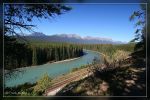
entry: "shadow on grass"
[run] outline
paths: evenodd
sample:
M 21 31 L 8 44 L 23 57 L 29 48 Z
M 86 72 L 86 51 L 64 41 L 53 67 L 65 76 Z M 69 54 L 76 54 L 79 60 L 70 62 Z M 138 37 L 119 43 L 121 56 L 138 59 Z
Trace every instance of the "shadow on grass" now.
M 94 75 L 95 76 L 90 76 L 84 79 L 79 81 L 73 82 L 69 84 L 56 94 L 58 96 L 146 96 L 146 76 L 145 63 L 143 59 L 137 59 L 136 57 L 136 60 L 134 59 L 131 64 L 124 67 L 119 67 L 115 69 L 107 71 L 103 71 L 101 72 L 97 71 Z M 102 92 L 100 87 L 102 83 L 107 83 L 108 86 L 107 87 L 105 86 L 106 84 L 102 87 L 105 91 L 106 92 Z
M 100 73 L 99 75 L 101 79 L 109 84 L 109 88 L 108 90 L 110 94 L 110 95 L 117 96 L 144 96 L 146 95 L 145 90 L 145 79 L 144 74 L 145 76 L 145 71 L 137 73 L 132 72 L 129 67 L 127 68 L 118 68 L 112 71 L 108 72 Z

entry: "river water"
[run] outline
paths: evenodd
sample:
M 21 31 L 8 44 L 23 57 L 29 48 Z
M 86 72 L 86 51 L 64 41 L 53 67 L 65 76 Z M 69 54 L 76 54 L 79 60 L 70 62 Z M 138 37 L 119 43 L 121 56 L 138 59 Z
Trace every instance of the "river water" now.
M 54 78 L 60 75 L 65 74 L 69 72 L 74 68 L 77 68 L 83 65 L 91 64 L 93 62 L 94 58 L 98 58 L 96 59 L 100 60 L 100 54 L 97 52 L 92 51 L 88 50 L 84 50 L 85 53 L 87 53 L 83 56 L 77 59 L 71 60 L 72 61 L 67 61 L 56 63 L 49 63 L 41 65 L 34 66 L 28 67 L 18 69 L 16 69 L 20 71 L 14 71 L 11 76 L 12 77 L 7 77 L 7 73 L 4 77 L 5 77 L 4 83 L 5 87 L 12 87 L 23 84 L 27 82 L 29 83 L 33 83 L 37 81 L 37 80 L 41 78 L 42 75 L 46 73 L 52 78 Z

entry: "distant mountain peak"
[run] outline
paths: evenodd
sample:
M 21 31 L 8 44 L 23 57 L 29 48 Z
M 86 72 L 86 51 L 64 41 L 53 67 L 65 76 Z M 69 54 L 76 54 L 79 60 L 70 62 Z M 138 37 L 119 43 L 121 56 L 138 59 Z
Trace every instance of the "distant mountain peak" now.
M 40 32 L 35 32 L 29 35 L 30 36 L 46 36 L 44 33 Z
M 82 37 L 76 34 L 56 34 L 56 36 L 64 37 L 71 38 L 82 39 Z
M 87 36 L 83 37 L 83 39 L 88 40 L 102 40 L 113 41 L 111 38 L 107 38 L 95 37 L 90 36 Z
M 45 40 L 43 41 L 56 42 L 67 42 L 72 43 L 87 44 L 123 44 L 126 42 L 116 41 L 115 41 L 110 38 L 104 38 L 98 37 L 88 36 L 82 37 L 77 34 L 61 34 L 49 35 L 51 36 L 46 35 L 41 32 L 36 32 L 29 35 L 30 37 L 31 35 L 31 39 L 41 40 L 41 41 Z

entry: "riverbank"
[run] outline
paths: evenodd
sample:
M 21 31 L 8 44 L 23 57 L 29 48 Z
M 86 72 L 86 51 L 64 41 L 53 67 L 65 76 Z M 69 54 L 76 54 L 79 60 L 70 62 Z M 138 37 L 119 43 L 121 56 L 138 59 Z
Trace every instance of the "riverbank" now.
M 52 78 L 54 78 L 64 74 L 66 74 L 72 71 L 72 69 L 77 68 L 84 65 L 91 64 L 93 63 L 93 60 L 95 57 L 100 59 L 100 57 L 98 53 L 90 51 L 83 51 L 88 54 L 85 54 L 84 56 L 76 58 L 70 59 L 68 59 L 61 61 L 53 63 L 47 63 L 42 65 L 29 67 L 17 69 L 17 70 L 11 73 L 11 79 L 6 77 L 5 78 L 5 86 L 7 87 L 11 87 L 23 84 L 27 82 L 29 83 L 33 83 L 37 81 L 42 75 L 46 73 Z
M 27 96 L 33 96 L 33 94 L 39 96 L 46 95 L 44 96 L 49 96 L 49 95 L 53 96 L 54 95 L 68 84 L 72 82 L 77 81 L 84 78 L 88 76 L 88 72 L 87 68 L 85 68 L 72 72 L 69 73 L 64 75 L 61 75 L 55 78 L 50 81 L 51 82 L 51 86 L 47 89 L 46 88 L 46 93 L 42 94 L 44 93 L 40 94 L 40 95 L 35 93 L 34 90 L 34 89 L 37 84 L 38 83 L 32 83 L 34 84 L 27 83 L 20 85 L 19 85 L 16 87 L 5 88 L 5 96 L 21 96 L 19 95 L 24 96 L 22 95 Z
M 67 59 L 59 61 L 54 62 L 56 61 L 52 62 L 48 62 L 44 64 L 40 65 L 37 65 L 40 66 L 47 64 L 52 64 L 65 62 L 76 60 L 82 57 L 78 57 L 76 58 Z M 15 71 L 20 70 L 22 70 L 20 69 L 27 68 L 36 67 L 38 66 L 36 65 L 32 66 L 30 66 L 19 68 L 13 69 L 14 71 L 17 70 Z M 9 71 L 10 70 L 4 70 L 4 72 L 6 75 Z M 83 56 L 84 56 L 84 55 L 83 54 Z
M 79 57 L 67 59 L 58 61 L 53 61 L 45 63 L 46 64 L 36 65 L 29 66 L 18 68 L 12 70 L 16 71 L 14 70 L 20 70 L 24 68 L 28 68 L 40 66 L 47 64 L 52 64 L 66 62 L 76 60 L 86 55 L 85 53 L 84 55 Z M 82 50 L 90 51 L 98 53 L 100 52 L 89 50 L 84 49 Z M 4 72 L 5 74 L 9 72 L 9 70 L 5 70 L 4 68 Z
M 82 56 L 81 57 L 77 57 L 77 58 L 65 59 L 66 60 L 56 61 L 56 62 L 52 62 L 50 64 L 53 64 L 53 63 L 61 63 L 62 62 L 72 61 L 72 60 L 75 60 L 81 58 Z M 84 55 L 83 55 L 84 56 Z M 49 63 L 49 62 L 48 62 Z

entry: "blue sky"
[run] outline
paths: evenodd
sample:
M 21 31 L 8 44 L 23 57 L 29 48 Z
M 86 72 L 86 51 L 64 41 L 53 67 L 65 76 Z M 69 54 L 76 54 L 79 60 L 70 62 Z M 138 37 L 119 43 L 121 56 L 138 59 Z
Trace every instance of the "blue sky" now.
M 44 19 L 40 20 L 34 19 L 34 21 L 32 23 L 37 25 L 37 28 L 35 28 L 35 31 L 39 32 L 43 32 L 43 33 L 48 35 L 59 34 L 77 34 L 83 37 L 84 36 L 89 36 L 106 38 L 110 38 L 116 41 L 128 42 L 129 41 L 134 38 L 135 26 L 134 27 L 135 22 L 130 22 L 129 19 L 130 15 L 135 11 L 139 10 L 140 8 L 141 7 L 137 4 L 70 4 L 67 6 L 71 6 L 72 8 L 72 10 L 63 14 L 59 16 L 56 16 L 50 20 Z

